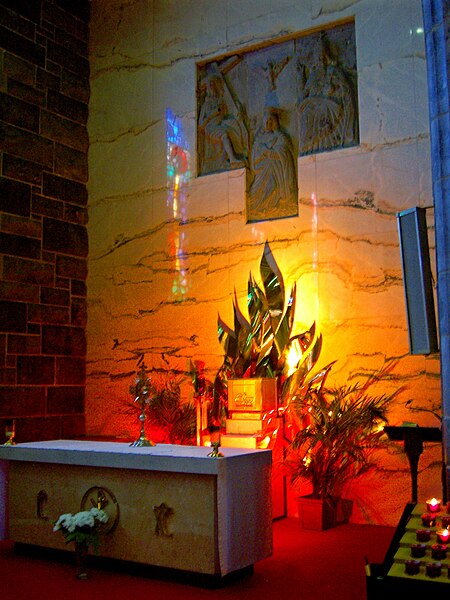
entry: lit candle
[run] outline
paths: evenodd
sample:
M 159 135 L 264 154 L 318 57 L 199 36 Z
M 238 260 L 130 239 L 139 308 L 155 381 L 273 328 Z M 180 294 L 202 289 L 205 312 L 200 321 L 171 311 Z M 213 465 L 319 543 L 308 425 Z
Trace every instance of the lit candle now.
M 447 529 L 440 529 L 436 531 L 437 540 L 441 543 L 445 544 L 449 542 L 450 538 L 450 531 Z
M 427 527 L 431 527 L 435 526 L 436 521 L 436 517 L 434 514 L 430 513 L 426 513 L 422 514 L 422 524 Z
M 435 513 L 440 511 L 441 501 L 435 498 L 426 501 L 427 508 L 429 512 Z
M 420 567 L 420 560 L 409 559 L 405 561 L 405 573 L 409 575 L 415 575 L 419 573 Z
M 428 563 L 426 566 L 426 574 L 430 577 L 438 577 L 441 575 L 442 565 L 439 561 L 434 563 Z
M 431 537 L 431 530 L 429 529 L 420 529 L 416 531 L 416 537 L 417 541 L 424 542 L 430 541 Z
M 432 558 L 439 560 L 442 560 L 446 558 L 447 550 L 447 546 L 444 544 L 434 544 L 431 546 Z
M 425 556 L 426 547 L 426 543 L 414 543 L 416 544 L 411 544 L 410 549 L 411 556 L 415 558 L 420 558 Z

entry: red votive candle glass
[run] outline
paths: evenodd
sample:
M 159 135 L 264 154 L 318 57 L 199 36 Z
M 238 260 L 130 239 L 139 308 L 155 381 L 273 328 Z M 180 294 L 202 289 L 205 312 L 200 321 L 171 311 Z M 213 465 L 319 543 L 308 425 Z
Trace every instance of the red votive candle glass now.
M 450 527 L 450 515 L 443 515 L 441 518 L 441 524 L 442 528 L 449 529 Z
M 421 542 L 425 542 L 430 541 L 431 537 L 431 530 L 429 529 L 420 529 L 416 531 L 416 537 L 417 541 Z
M 434 513 L 439 512 L 441 507 L 441 501 L 435 498 L 433 498 L 426 501 L 427 509 L 429 512 Z
M 420 561 L 418 560 L 413 559 L 409 559 L 405 561 L 405 573 L 409 575 L 415 575 L 419 573 L 420 567 Z
M 422 524 L 427 527 L 431 527 L 435 526 L 436 522 L 436 515 L 435 515 L 431 513 L 423 513 L 421 519 L 422 517 Z
M 439 543 L 444 544 L 448 543 L 450 539 L 450 531 L 447 529 L 440 529 L 436 531 L 436 536 Z
M 433 544 L 431 547 L 432 558 L 436 559 L 437 560 L 442 560 L 446 558 L 447 550 L 447 546 L 444 544 Z
M 425 556 L 426 548 L 426 544 L 424 543 L 414 543 L 416 544 L 411 544 L 410 549 L 411 556 L 414 558 L 420 558 Z
M 426 566 L 426 572 L 427 576 L 434 578 L 435 577 L 439 577 L 441 574 L 442 568 L 442 564 L 439 562 L 436 562 L 432 563 L 428 563 Z

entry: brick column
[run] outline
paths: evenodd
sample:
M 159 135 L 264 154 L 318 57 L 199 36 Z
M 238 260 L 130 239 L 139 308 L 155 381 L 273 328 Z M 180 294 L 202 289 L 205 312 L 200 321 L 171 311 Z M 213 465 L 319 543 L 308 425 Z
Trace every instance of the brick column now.
M 75 436 L 84 433 L 84 417 L 86 286 L 88 245 L 87 232 L 87 177 L 89 75 L 88 46 L 89 0 L 0 0 L 0 339 L 0 443 L 4 441 L 5 424 L 11 419 L 16 420 L 16 442 Z

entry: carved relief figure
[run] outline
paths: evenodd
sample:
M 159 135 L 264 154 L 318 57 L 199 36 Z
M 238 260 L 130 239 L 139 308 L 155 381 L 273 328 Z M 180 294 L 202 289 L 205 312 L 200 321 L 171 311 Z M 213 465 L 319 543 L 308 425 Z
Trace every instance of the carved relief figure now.
M 250 183 L 248 187 L 248 221 L 254 221 L 298 214 L 296 159 L 292 142 L 289 136 L 280 126 L 278 111 L 274 108 L 267 108 L 264 113 L 263 127 L 256 135 L 252 151 L 252 167 L 250 175 Z
M 297 154 L 305 155 L 352 146 L 359 143 L 355 30 L 354 22 L 350 21 L 305 35 L 299 34 L 272 44 L 257 47 L 199 65 L 197 75 L 197 172 L 198 176 L 246 167 L 246 221 L 258 221 L 298 215 Z M 263 124 L 259 127 L 265 106 L 272 108 L 264 114 Z
M 356 143 L 356 103 L 351 80 L 349 75 L 339 63 L 337 57 L 333 56 L 327 39 L 323 35 L 317 63 L 309 66 L 299 62 L 298 66 L 300 74 L 300 95 L 298 105 L 298 111 L 300 123 L 300 153 L 305 154 L 332 149 Z
M 202 96 L 202 101 L 198 121 L 198 127 L 199 135 L 203 137 L 202 142 L 202 149 L 199 154 L 200 173 L 233 169 L 243 167 L 245 163 L 246 144 L 245 137 L 245 129 L 243 125 L 230 109 L 225 94 L 225 83 L 220 73 L 213 73 L 206 76 L 201 83 L 200 89 Z
M 277 81 L 282 72 L 291 59 L 291 56 L 287 55 L 279 60 L 269 60 L 264 66 L 258 67 L 266 78 L 267 86 L 267 91 L 265 99 L 265 106 L 279 106 L 279 102 L 277 92 Z

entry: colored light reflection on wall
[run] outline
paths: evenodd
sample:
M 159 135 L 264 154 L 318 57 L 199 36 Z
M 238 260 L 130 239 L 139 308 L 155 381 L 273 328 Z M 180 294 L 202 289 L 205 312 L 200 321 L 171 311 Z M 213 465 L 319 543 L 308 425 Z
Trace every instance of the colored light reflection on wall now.
M 319 263 L 318 240 L 318 206 L 316 194 L 314 191 L 311 196 L 312 213 L 311 224 L 311 233 L 313 242 L 312 269 L 312 283 L 311 285 L 312 297 L 314 304 L 313 320 L 316 322 L 316 325 L 319 329 L 319 313 L 320 309 L 318 288 L 319 289 L 318 275 Z
M 186 188 L 190 177 L 188 145 L 184 137 L 180 119 L 173 114 L 171 109 L 166 109 L 166 118 L 167 160 L 167 186 L 168 190 L 167 205 L 171 213 L 171 218 L 173 226 L 168 238 L 168 246 L 169 254 L 174 262 L 174 278 L 172 284 L 172 297 L 181 299 L 186 293 L 188 286 L 186 261 L 183 247 L 184 235 L 179 226 L 186 219 Z

